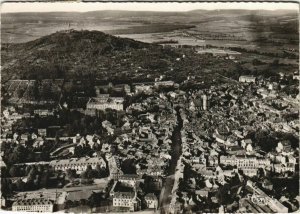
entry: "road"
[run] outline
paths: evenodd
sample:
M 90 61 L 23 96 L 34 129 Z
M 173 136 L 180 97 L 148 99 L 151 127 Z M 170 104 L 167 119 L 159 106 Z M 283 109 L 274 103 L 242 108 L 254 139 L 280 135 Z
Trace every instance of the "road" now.
M 180 156 L 181 156 L 182 148 L 181 143 L 182 145 L 181 136 L 181 131 L 183 124 L 182 118 L 180 116 L 179 109 L 177 109 L 177 114 L 178 124 L 174 129 L 171 139 L 172 140 L 171 151 L 171 157 L 170 164 L 167 170 L 167 176 L 164 183 L 160 196 L 159 201 L 160 212 L 163 214 L 163 213 L 167 213 L 168 206 L 170 202 L 171 198 L 170 199 L 172 189 L 174 184 L 174 176 L 177 163 Z

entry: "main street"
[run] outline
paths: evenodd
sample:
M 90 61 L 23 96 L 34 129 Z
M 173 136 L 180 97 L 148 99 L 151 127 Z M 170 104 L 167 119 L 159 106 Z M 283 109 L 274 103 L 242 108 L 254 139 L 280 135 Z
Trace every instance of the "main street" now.
M 183 124 L 182 118 L 180 116 L 179 109 L 176 110 L 177 114 L 177 119 L 178 123 L 176 127 L 174 129 L 172 136 L 172 140 L 171 157 L 170 164 L 167 170 L 167 176 L 165 180 L 164 185 L 161 192 L 159 200 L 159 205 L 161 213 L 167 213 L 168 209 L 168 206 L 170 202 L 171 198 L 170 199 L 172 189 L 174 184 L 174 176 L 178 160 L 181 155 L 182 149 L 181 143 L 182 145 L 181 136 L 181 131 Z

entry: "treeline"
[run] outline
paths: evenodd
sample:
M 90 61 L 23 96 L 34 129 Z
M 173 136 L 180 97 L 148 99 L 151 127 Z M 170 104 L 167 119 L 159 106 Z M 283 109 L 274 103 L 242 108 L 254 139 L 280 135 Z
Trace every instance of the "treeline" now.
M 288 58 L 291 59 L 297 59 L 300 57 L 297 54 L 291 53 L 285 51 L 282 53 L 277 53 L 273 52 L 275 53 L 267 52 L 262 52 L 255 49 L 249 49 L 238 47 L 229 47 L 230 50 L 239 52 L 243 52 L 257 54 L 264 55 L 272 57 Z

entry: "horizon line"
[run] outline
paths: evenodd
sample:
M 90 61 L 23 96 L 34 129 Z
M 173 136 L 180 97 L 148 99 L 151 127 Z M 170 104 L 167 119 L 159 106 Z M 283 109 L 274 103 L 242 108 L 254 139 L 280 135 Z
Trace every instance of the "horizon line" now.
M 281 3 L 267 2 L 221 2 L 217 3 L 199 2 L 182 2 L 154 3 L 136 2 L 118 3 L 108 2 L 104 3 L 96 2 L 98 3 L 82 2 L 73 2 L 69 3 L 63 2 L 57 2 L 53 3 L 45 2 L 41 3 L 41 2 L 32 3 L 28 2 L 24 3 L 12 3 L 4 2 L 1 6 L 1 13 L 24 13 L 61 12 L 78 12 L 82 13 L 96 11 L 125 11 L 156 12 L 188 12 L 198 10 L 212 11 L 217 10 L 243 10 L 247 11 L 254 10 L 271 11 L 284 10 L 299 11 L 299 3 L 287 3 L 279 2 Z
M 229 11 L 233 10 L 252 11 L 287 11 L 300 12 L 295 9 L 240 9 L 234 8 L 236 9 L 199 9 L 184 11 L 175 11 L 177 10 L 171 11 L 164 11 L 146 10 L 125 10 L 115 9 L 117 10 L 109 9 L 100 10 L 82 11 L 30 11 L 12 12 L 1 12 L 2 14 L 6 14 L 10 13 L 10 14 L 29 13 L 85 13 L 105 11 L 132 12 L 145 12 L 164 13 L 184 13 L 196 11 Z

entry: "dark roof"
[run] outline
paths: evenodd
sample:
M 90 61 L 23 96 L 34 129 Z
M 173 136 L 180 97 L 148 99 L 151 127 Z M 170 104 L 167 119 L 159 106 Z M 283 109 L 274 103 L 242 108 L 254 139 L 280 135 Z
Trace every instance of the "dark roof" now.
M 36 198 L 32 199 L 19 199 L 13 203 L 13 206 L 22 206 L 39 205 L 50 205 L 52 204 L 53 206 L 53 202 L 48 199 L 42 198 Z
M 134 192 L 115 192 L 114 197 L 115 198 L 121 198 L 126 199 L 124 198 L 129 199 L 130 199 L 134 198 L 135 194 Z
M 153 194 L 155 193 L 149 193 L 145 196 L 145 200 L 157 200 L 157 197 Z

